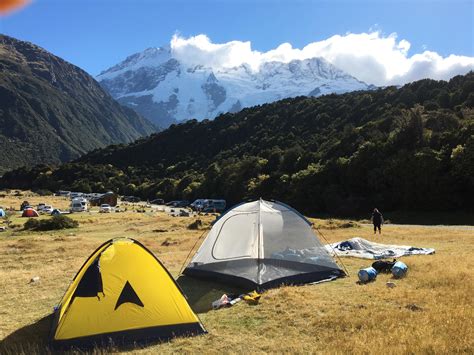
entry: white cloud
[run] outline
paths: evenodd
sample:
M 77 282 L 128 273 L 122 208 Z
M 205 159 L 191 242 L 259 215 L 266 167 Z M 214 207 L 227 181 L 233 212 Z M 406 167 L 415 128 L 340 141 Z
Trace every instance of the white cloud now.
M 208 37 L 202 34 L 188 38 L 184 38 L 178 35 L 172 36 L 171 47 L 174 56 L 181 61 L 189 65 L 205 64 L 215 68 L 232 67 L 247 63 L 252 69 L 257 70 L 264 62 L 275 61 L 288 62 L 295 59 L 305 59 L 315 57 L 322 57 L 341 69 L 361 80 L 377 85 L 403 84 L 408 82 L 425 78 L 442 79 L 446 80 L 455 75 L 464 74 L 470 70 L 474 70 L 474 57 L 451 55 L 445 58 L 433 51 L 427 51 L 409 56 L 410 42 L 404 39 L 398 40 L 396 33 L 385 36 L 378 30 L 367 33 L 336 35 L 324 40 L 310 43 L 301 49 L 295 48 L 289 43 L 283 43 L 276 48 L 265 52 L 253 50 L 249 41 L 232 41 L 221 44 L 212 43 Z
M 206 64 L 212 67 L 232 67 L 237 66 L 243 63 L 250 63 L 258 65 L 256 57 L 261 54 L 256 51 L 252 51 L 250 42 L 232 41 L 222 44 L 213 44 L 206 35 L 201 34 L 187 39 L 174 35 L 171 41 L 171 48 L 174 57 L 189 65 Z

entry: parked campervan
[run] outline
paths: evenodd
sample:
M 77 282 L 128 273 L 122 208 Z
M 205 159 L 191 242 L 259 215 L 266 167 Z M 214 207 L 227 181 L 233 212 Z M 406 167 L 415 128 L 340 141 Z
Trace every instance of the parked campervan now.
M 71 201 L 70 211 L 73 212 L 83 212 L 88 210 L 88 202 L 86 199 L 82 198 L 76 198 Z

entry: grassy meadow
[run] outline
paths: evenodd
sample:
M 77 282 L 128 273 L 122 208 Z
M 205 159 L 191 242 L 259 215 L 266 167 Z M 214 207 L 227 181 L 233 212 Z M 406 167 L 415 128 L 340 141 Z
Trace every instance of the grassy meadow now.
M 350 276 L 323 284 L 277 288 L 264 293 L 258 305 L 251 305 L 241 302 L 232 307 L 215 311 L 206 311 L 203 306 L 220 297 L 225 292 L 233 292 L 231 288 L 208 283 L 193 283 L 185 280 L 179 282 L 209 333 L 198 337 L 176 339 L 168 343 L 156 344 L 139 348 L 94 350 L 99 353 L 108 351 L 142 353 L 243 353 L 260 352 L 323 353 L 474 353 L 474 347 L 474 272 L 472 266 L 474 259 L 474 229 L 465 227 L 415 226 L 408 227 L 384 225 L 381 236 L 374 236 L 371 226 L 353 222 L 315 219 L 315 223 L 328 241 L 333 242 L 357 236 L 378 242 L 436 248 L 436 255 L 405 257 L 401 258 L 409 267 L 408 277 L 394 281 L 390 275 L 379 275 L 376 281 L 365 285 L 357 284 L 357 270 L 370 265 L 373 261 L 353 258 L 342 258 Z M 73 277 L 88 256 L 103 242 L 113 237 L 130 237 L 139 240 L 159 258 L 176 278 L 190 250 L 214 218 L 213 216 L 175 217 L 147 208 L 145 212 L 136 212 L 131 205 L 126 212 L 109 214 L 89 213 L 75 213 L 70 216 L 81 224 L 78 228 L 51 232 L 34 232 L 21 230 L 26 218 L 20 218 L 18 213 L 11 218 L 10 228 L 0 234 L 0 354 L 47 353 L 47 341 L 53 307 L 58 303 Z M 60 197 L 16 196 L 9 194 L 0 199 L 0 206 L 18 208 L 24 199 L 35 205 L 40 202 L 46 202 L 60 208 L 68 207 L 69 201 Z M 187 228 L 197 217 L 203 221 L 203 228 L 196 230 Z M 397 286 L 391 289 L 385 285 L 392 280 Z M 36 275 L 40 278 L 39 282 L 29 282 Z

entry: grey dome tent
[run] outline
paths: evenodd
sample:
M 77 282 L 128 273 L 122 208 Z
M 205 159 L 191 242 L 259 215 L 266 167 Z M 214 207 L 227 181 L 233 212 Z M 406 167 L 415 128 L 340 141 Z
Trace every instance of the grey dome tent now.
M 272 202 L 261 200 L 237 205 L 221 216 L 215 223 L 204 241 L 183 273 L 189 276 L 200 277 L 246 287 L 265 289 L 279 286 L 283 284 L 300 284 L 332 279 L 345 275 L 329 254 L 323 244 L 318 240 L 311 227 L 312 223 L 294 209 L 280 202 Z

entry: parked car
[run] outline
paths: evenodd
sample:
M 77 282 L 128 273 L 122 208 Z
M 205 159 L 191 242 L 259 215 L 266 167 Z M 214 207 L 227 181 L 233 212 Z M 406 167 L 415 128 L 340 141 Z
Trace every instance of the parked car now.
M 112 207 L 108 204 L 103 204 L 100 206 L 99 213 L 109 213 L 113 212 L 113 211 Z
M 150 200 L 150 204 L 160 205 L 164 205 L 165 203 L 166 202 L 162 199 L 155 199 L 151 201 Z
M 50 205 L 44 205 L 41 210 L 41 213 L 47 214 L 51 214 L 53 210 L 53 207 Z
M 54 216 L 63 214 L 63 212 L 58 209 L 54 209 L 51 211 L 51 215 Z
M 78 198 L 83 197 L 84 194 L 81 192 L 71 192 L 69 196 L 70 196 L 71 200 Z
M 39 203 L 37 206 L 36 210 L 39 212 L 42 211 L 45 206 L 46 206 L 45 203 Z
M 166 206 L 175 207 L 185 207 L 189 206 L 189 201 L 185 200 L 178 200 L 174 201 L 171 201 L 167 203 L 166 202 Z
M 191 203 L 187 200 L 180 200 L 182 201 L 178 201 L 178 203 L 176 207 L 188 207 L 190 204 Z
M 205 199 L 196 199 L 190 206 L 192 210 L 199 211 L 201 211 L 204 205 Z
M 210 199 L 206 200 L 205 201 L 202 210 L 202 212 L 222 212 L 225 210 L 226 206 L 226 201 L 224 200 Z

